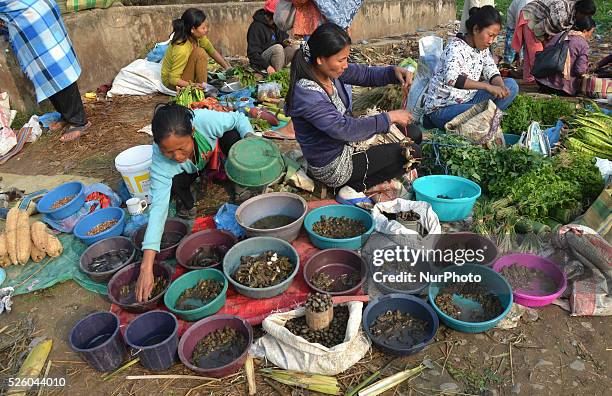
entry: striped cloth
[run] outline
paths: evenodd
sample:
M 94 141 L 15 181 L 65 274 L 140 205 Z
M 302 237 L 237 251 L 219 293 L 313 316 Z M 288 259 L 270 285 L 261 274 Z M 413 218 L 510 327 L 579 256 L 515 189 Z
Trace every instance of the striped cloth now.
M 0 17 L 8 27 L 11 44 L 22 69 L 34 85 L 38 103 L 57 93 L 76 81 L 81 73 L 81 69 L 60 14 L 59 8 L 54 0 L 10 0 L 8 1 L 0 1 Z
M 65 5 L 66 12 L 76 12 L 94 8 L 106 8 L 110 7 L 114 3 L 119 1 L 117 0 L 68 0 L 66 1 L 60 1 L 60 3 L 64 3 Z
M 21 151 L 27 142 L 31 133 L 32 133 L 33 129 L 32 127 L 23 127 L 16 133 L 17 137 L 17 143 L 9 152 L 2 156 L 0 156 L 0 165 L 6 162 Z
M 599 196 L 580 219 L 574 223 L 586 225 L 599 233 L 608 243 L 612 244 L 612 182 L 603 190 Z

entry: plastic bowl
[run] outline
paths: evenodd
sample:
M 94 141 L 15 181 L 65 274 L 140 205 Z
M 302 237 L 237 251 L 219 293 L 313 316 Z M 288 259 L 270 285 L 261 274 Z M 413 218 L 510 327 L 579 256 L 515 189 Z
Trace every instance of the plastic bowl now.
M 529 307 L 538 307 L 547 305 L 551 303 L 556 299 L 563 294 L 567 286 L 567 275 L 551 261 L 543 257 L 531 254 L 512 254 L 504 256 L 497 260 L 493 266 L 493 270 L 499 273 L 504 267 L 509 266 L 515 263 L 525 267 L 538 269 L 550 276 L 556 283 L 558 287 L 557 291 L 552 294 L 536 293 L 520 289 L 513 289 L 513 294 L 515 302 L 521 305 Z
M 224 306 L 226 299 L 226 294 L 229 283 L 221 271 L 214 269 L 201 269 L 186 273 L 175 280 L 170 286 L 164 296 L 164 303 L 169 310 L 181 319 L 188 321 L 195 321 L 214 314 L 220 310 Z M 210 279 L 217 280 L 223 283 L 223 287 L 221 293 L 208 303 L 199 308 L 191 310 L 181 310 L 176 308 L 175 305 L 181 295 L 186 289 L 194 287 L 200 281 Z
M 458 221 L 466 219 L 471 213 L 474 205 L 477 199 L 481 194 L 481 189 L 479 185 L 470 180 L 461 177 L 444 175 L 432 175 L 418 178 L 413 182 L 413 186 L 416 196 L 416 200 L 430 203 L 434 211 L 437 215 L 440 221 Z M 451 199 L 438 198 L 438 195 L 444 195 L 450 197 Z
M 247 200 L 240 205 L 236 212 L 236 219 L 240 226 L 244 227 L 247 237 L 267 236 L 279 238 L 291 242 L 297 238 L 301 229 L 308 208 L 307 203 L 303 198 L 296 194 L 281 192 L 276 192 L 256 196 Z M 260 229 L 249 227 L 258 220 L 275 215 L 283 215 L 297 219 L 293 222 L 284 226 L 271 229 Z
M 443 282 L 431 282 L 429 289 L 429 302 L 439 317 L 448 327 L 462 332 L 471 333 L 478 333 L 486 331 L 496 326 L 508 313 L 512 306 L 513 299 L 512 290 L 508 282 L 499 274 L 493 270 L 484 266 L 471 264 L 467 264 L 462 266 L 453 266 L 444 269 L 436 274 L 439 275 L 448 272 L 460 275 L 477 274 L 482 276 L 482 283 L 489 291 L 498 296 L 504 309 L 500 315 L 490 320 L 482 322 L 469 322 L 456 319 L 443 312 L 435 303 L 435 299 L 438 294 L 440 289 L 447 285 Z
M 235 143 L 229 151 L 225 165 L 225 170 L 229 179 L 240 186 L 251 187 L 258 187 L 267 185 L 278 179 L 281 174 L 284 170 L 284 163 L 279 149 L 274 143 L 262 138 L 251 138 L 241 140 Z
M 304 278 L 309 287 L 315 291 L 321 293 L 326 293 L 333 296 L 340 295 L 351 295 L 360 290 L 367 278 L 367 268 L 363 259 L 352 250 L 340 249 L 328 249 L 319 252 L 312 256 L 306 263 L 304 267 Z M 360 275 L 360 279 L 357 285 L 349 289 L 333 292 L 323 290 L 316 287 L 311 280 L 314 275 L 318 273 L 324 273 L 328 275 L 333 279 L 337 279 L 342 275 L 354 273 L 355 271 Z
M 140 262 L 130 264 L 117 272 L 109 281 L 107 287 L 107 293 L 110 301 L 128 312 L 139 313 L 145 312 L 156 308 L 162 300 L 164 295 L 170 286 L 173 269 L 164 264 L 157 262 L 154 263 L 153 268 L 154 277 L 162 276 L 167 280 L 167 284 L 164 290 L 156 296 L 145 302 L 139 303 L 137 302 L 129 304 L 120 302 L 120 291 L 123 286 L 137 281 L 140 271 Z
M 429 305 L 421 299 L 413 296 L 402 294 L 391 294 L 382 296 L 376 298 L 369 303 L 365 309 L 362 318 L 362 324 L 365 331 L 372 342 L 380 349 L 388 353 L 396 355 L 408 355 L 418 352 L 424 348 L 435 336 L 439 326 L 439 321 L 437 315 Z M 396 345 L 392 346 L 382 343 L 370 333 L 370 327 L 376 320 L 379 316 L 384 314 L 389 310 L 394 311 L 398 310 L 405 314 L 407 313 L 416 318 L 426 321 L 429 324 L 427 329 L 428 333 L 427 337 L 423 342 L 408 346 Z
M 166 220 L 163 233 L 173 232 L 181 234 L 184 236 L 187 235 L 188 231 L 187 225 L 178 219 L 170 218 Z M 176 244 L 161 250 L 157 253 L 156 258 L 157 261 L 162 261 L 175 258 L 175 253 L 181 241 L 180 239 Z M 142 245 L 146 231 L 148 225 L 145 225 L 137 230 L 133 237 L 133 241 L 134 245 L 138 250 L 142 251 Z
M 283 293 L 288 289 L 297 273 L 299 269 L 299 256 L 296 250 L 287 242 L 278 238 L 266 237 L 254 237 L 240 242 L 232 247 L 225 256 L 223 262 L 223 271 L 225 276 L 234 287 L 238 293 L 250 298 L 257 299 L 263 299 L 273 297 Z M 240 264 L 240 258 L 243 256 L 257 256 L 267 251 L 273 251 L 281 255 L 288 257 L 294 266 L 293 270 L 289 277 L 282 282 L 276 285 L 264 288 L 253 288 L 242 285 L 233 279 L 232 276 Z
M 206 377 L 222 378 L 240 370 L 246 360 L 248 351 L 253 341 L 253 331 L 251 325 L 238 316 L 222 314 L 209 317 L 201 320 L 192 325 L 183 335 L 180 340 L 178 351 L 181 362 L 189 369 Z M 191 359 L 197 342 L 210 333 L 226 327 L 233 328 L 245 335 L 247 339 L 247 344 L 242 354 L 233 361 L 223 366 L 210 369 L 206 369 L 198 367 L 192 364 Z
M 314 209 L 307 214 L 304 220 L 304 226 L 311 242 L 320 249 L 338 248 L 355 250 L 360 249 L 367 238 L 374 230 L 374 222 L 371 214 L 364 210 L 355 206 L 343 205 L 328 205 Z M 334 239 L 321 236 L 317 234 L 312 230 L 313 224 L 319 221 L 322 216 L 331 217 L 347 217 L 353 219 L 359 220 L 363 222 L 367 230 L 364 234 L 352 238 Z
M 469 250 L 477 253 L 478 250 L 482 250 L 482 256 L 485 258 L 480 262 L 474 262 L 470 257 L 470 263 L 488 266 L 492 265 L 497 258 L 499 251 L 496 245 L 489 239 L 479 234 L 468 232 L 456 232 L 456 233 L 439 234 L 434 246 L 434 250 L 439 250 L 443 252 L 448 249 L 455 251 L 461 249 Z M 439 264 L 446 266 L 456 264 L 452 262 L 443 262 Z
M 204 267 L 199 267 L 191 266 L 187 264 L 198 248 L 204 246 L 216 246 L 225 245 L 228 249 L 235 245 L 237 241 L 235 236 L 229 232 L 216 229 L 207 229 L 190 235 L 181 241 L 176 251 L 176 257 L 177 263 L 187 270 L 200 270 Z M 218 265 L 214 265 L 206 268 L 222 268 L 222 259 Z
M 84 184 L 80 182 L 69 182 L 63 184 L 48 192 L 38 201 L 37 206 L 38 212 L 45 214 L 50 218 L 56 220 L 60 220 L 70 216 L 78 211 L 83 205 L 86 198 L 84 194 Z M 59 200 L 71 195 L 76 195 L 73 199 L 56 209 L 52 209 L 53 204 Z
M 88 247 L 82 254 L 80 258 L 80 270 L 96 282 L 106 282 L 118 271 L 133 261 L 136 251 L 130 239 L 122 236 L 118 236 L 105 239 L 97 242 Z M 100 272 L 93 272 L 88 269 L 90 264 L 93 259 L 107 252 L 121 249 L 128 249 L 131 253 L 129 259 L 110 271 Z
M 87 245 L 91 245 L 94 243 L 104 239 L 116 236 L 120 236 L 123 232 L 125 224 L 125 213 L 123 209 L 112 207 L 102 209 L 98 210 L 82 218 L 76 225 L 73 231 L 74 235 Z M 112 220 L 117 220 L 116 224 L 106 230 L 95 235 L 87 235 L 88 232 L 101 223 Z

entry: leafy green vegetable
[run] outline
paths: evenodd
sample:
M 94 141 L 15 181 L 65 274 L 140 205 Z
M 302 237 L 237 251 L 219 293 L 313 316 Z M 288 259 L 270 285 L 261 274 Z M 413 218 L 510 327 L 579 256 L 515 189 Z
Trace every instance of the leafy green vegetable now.
M 575 111 L 575 104 L 556 97 L 550 99 L 539 99 L 524 95 L 518 95 L 512 103 L 510 107 L 506 110 L 502 120 L 502 129 L 505 133 L 520 134 L 528 129 L 528 127 L 532 121 L 536 121 L 543 125 L 554 125 L 559 118 L 573 115 Z
M 268 82 L 276 82 L 280 84 L 281 88 L 281 97 L 285 97 L 289 87 L 290 78 L 289 69 L 285 68 L 279 71 L 272 73 L 268 75 L 265 81 Z
M 234 77 L 237 77 L 240 83 L 244 87 L 251 87 L 257 85 L 257 78 L 254 72 L 250 68 L 246 68 L 241 66 L 235 66 L 232 70 L 227 72 L 227 75 L 230 75 Z

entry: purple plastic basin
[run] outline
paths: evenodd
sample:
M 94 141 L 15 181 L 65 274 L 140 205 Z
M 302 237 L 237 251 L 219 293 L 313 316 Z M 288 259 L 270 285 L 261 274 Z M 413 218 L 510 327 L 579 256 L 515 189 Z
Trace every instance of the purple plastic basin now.
M 207 377 L 221 378 L 239 371 L 243 365 L 247 357 L 248 351 L 253 341 L 253 331 L 251 325 L 243 319 L 237 316 L 224 314 L 220 314 L 203 319 L 197 322 L 188 329 L 183 335 L 180 340 L 178 349 L 180 361 L 191 370 Z M 235 329 L 245 335 L 247 339 L 247 345 L 243 353 L 236 359 L 229 364 L 211 369 L 204 369 L 196 366 L 191 363 L 193 352 L 197 342 L 210 333 L 219 329 L 225 328 L 226 326 Z
M 154 309 L 163 301 L 163 297 L 170 285 L 173 269 L 162 263 L 155 262 L 153 268 L 154 277 L 162 276 L 166 278 L 167 284 L 164 290 L 156 296 L 145 302 L 139 303 L 132 303 L 130 304 L 121 302 L 120 293 L 122 286 L 135 282 L 138 278 L 140 271 L 140 266 L 141 262 L 137 262 L 129 265 L 117 272 L 110 280 L 107 286 L 107 293 L 111 302 L 119 306 L 128 312 L 141 313 Z
M 482 249 L 484 258 L 483 262 L 477 261 L 470 261 L 467 263 L 489 266 L 494 262 L 498 255 L 498 248 L 491 240 L 479 234 L 468 232 L 457 232 L 453 233 L 448 233 L 439 235 L 435 243 L 434 249 L 438 249 L 442 251 L 449 249 L 453 249 L 453 245 L 463 245 L 467 249 L 474 251 Z M 441 263 L 436 263 L 444 266 L 453 265 L 453 262 L 443 262 Z
M 188 232 L 187 225 L 178 219 L 170 218 L 166 220 L 164 228 L 164 233 L 173 232 L 182 234 L 183 238 Z M 162 261 L 175 258 L 175 254 L 180 242 L 180 241 L 175 244 L 165 249 L 160 250 L 156 256 L 156 261 Z M 134 234 L 133 238 L 134 246 L 142 252 L 142 244 L 147 226 L 146 224 Z
M 534 293 L 535 292 L 519 289 L 513 289 L 514 301 L 521 305 L 529 307 L 538 307 L 550 304 L 564 292 L 567 286 L 567 278 L 564 272 L 560 269 L 551 261 L 543 257 L 531 254 L 512 254 L 501 257 L 493 266 L 493 270 L 500 273 L 502 269 L 515 263 L 525 267 L 538 269 L 542 271 L 552 278 L 558 286 L 558 290 L 554 294 Z M 537 288 L 537 284 L 532 286 Z
M 345 249 L 326 249 L 315 254 L 307 261 L 304 267 L 304 278 L 309 287 L 314 290 L 321 293 L 327 293 L 331 295 L 351 295 L 360 290 L 364 283 L 367 277 L 367 266 L 361 257 L 353 251 Z M 359 273 L 360 279 L 357 285 L 343 291 L 329 292 L 318 288 L 312 283 L 311 279 L 318 273 L 324 273 L 328 275 L 333 279 L 338 279 L 342 275 L 354 273 L 355 272 Z
M 189 266 L 187 263 L 195 253 L 196 249 L 202 246 L 215 246 L 226 245 L 228 249 L 235 245 L 237 241 L 234 235 L 226 231 L 214 229 L 210 229 L 197 232 L 183 239 L 176 250 L 176 259 L 179 265 L 188 270 L 196 270 L 206 268 L 214 268 L 222 270 L 222 264 L 223 260 L 221 259 L 218 265 L 214 265 L 209 267 L 199 267 Z

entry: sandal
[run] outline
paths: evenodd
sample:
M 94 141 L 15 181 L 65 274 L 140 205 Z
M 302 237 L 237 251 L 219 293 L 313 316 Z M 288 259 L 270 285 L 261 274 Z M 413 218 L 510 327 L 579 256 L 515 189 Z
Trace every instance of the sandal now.
M 351 205 L 367 210 L 371 210 L 374 206 L 374 202 L 368 197 L 364 193 L 360 193 L 356 191 L 350 187 L 344 185 L 338 192 L 335 199 L 338 203 L 346 205 Z
M 50 123 L 49 126 L 49 131 L 53 132 L 62 130 L 66 128 L 68 124 L 66 121 L 60 121 L 62 120 L 58 121 L 55 121 Z
M 61 143 L 65 143 L 77 140 L 88 132 L 86 130 L 91 126 L 91 122 L 87 122 L 87 124 L 80 126 L 75 126 L 69 127 L 67 131 L 63 133 L 60 139 Z

